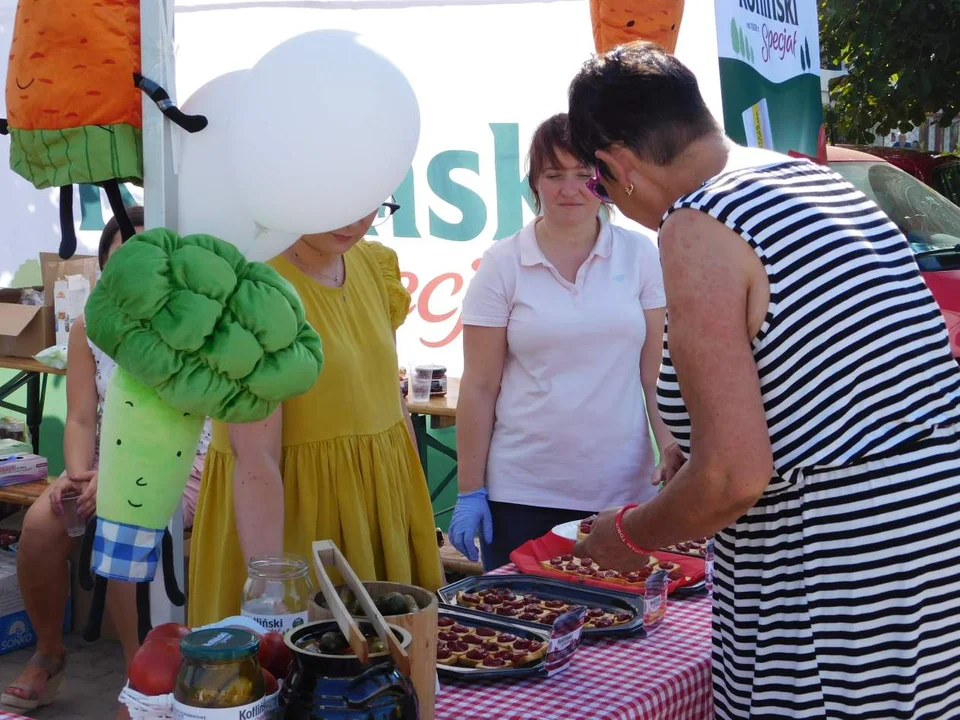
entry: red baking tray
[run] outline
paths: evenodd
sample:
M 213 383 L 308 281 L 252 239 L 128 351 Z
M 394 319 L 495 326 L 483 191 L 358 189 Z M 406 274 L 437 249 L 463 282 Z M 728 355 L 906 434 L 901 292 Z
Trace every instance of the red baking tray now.
M 512 552 L 510 558 L 522 573 L 542 576 L 576 584 L 582 584 L 605 589 L 642 595 L 644 591 L 642 587 L 608 582 L 591 578 L 586 578 L 544 568 L 540 563 L 571 552 L 575 543 L 571 540 L 559 536 L 551 532 L 541 537 L 527 542 Z M 668 592 L 672 593 L 677 590 L 702 583 L 705 577 L 705 561 L 700 558 L 669 552 L 655 552 L 654 556 L 663 560 L 678 563 L 685 574 L 684 578 L 672 581 L 668 584 Z

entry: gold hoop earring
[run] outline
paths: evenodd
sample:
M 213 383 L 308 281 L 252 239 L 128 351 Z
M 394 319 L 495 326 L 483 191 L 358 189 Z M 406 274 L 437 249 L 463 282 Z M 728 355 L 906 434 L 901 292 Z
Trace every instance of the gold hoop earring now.
M 623 189 L 625 193 L 628 197 L 632 195 L 632 193 L 634 190 L 634 186 L 632 183 L 630 184 Z

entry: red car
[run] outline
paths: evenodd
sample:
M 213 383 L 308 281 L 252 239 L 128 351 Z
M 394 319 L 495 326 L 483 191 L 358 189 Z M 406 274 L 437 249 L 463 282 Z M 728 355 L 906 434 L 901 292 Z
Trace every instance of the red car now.
M 940 306 L 946 322 L 953 356 L 960 362 L 960 208 L 907 172 L 875 155 L 839 146 L 826 146 L 827 164 L 877 204 L 903 232 L 915 254 L 921 273 L 928 287 Z
M 840 145 L 844 148 L 861 151 L 881 158 L 898 167 L 932 188 L 955 204 L 960 206 L 960 156 L 945 154 L 938 155 L 922 151 L 918 149 L 866 146 Z

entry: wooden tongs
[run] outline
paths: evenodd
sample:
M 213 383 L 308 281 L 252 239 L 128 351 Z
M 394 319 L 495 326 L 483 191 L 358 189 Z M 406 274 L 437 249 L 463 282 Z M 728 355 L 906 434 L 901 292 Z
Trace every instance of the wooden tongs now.
M 329 540 L 320 540 L 312 543 L 313 558 L 317 576 L 328 607 L 347 641 L 358 659 L 366 665 L 369 661 L 369 649 L 367 640 L 354 619 L 343 604 L 325 569 L 326 565 L 331 565 L 337 569 L 357 599 L 367 618 L 388 650 L 398 669 L 404 675 L 409 677 L 411 672 L 409 656 L 373 602 L 364 586 L 357 577 L 336 544 Z

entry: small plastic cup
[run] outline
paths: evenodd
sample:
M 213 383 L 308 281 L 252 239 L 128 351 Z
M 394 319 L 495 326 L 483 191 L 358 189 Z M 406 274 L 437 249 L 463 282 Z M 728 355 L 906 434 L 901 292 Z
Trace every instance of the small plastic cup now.
M 428 402 L 430 398 L 433 373 L 431 368 L 427 367 L 415 367 L 409 381 L 410 387 L 411 398 L 413 402 L 422 403 Z
M 86 529 L 87 523 L 79 514 L 77 505 L 80 495 L 77 493 L 70 493 L 61 495 L 61 503 L 63 510 L 62 517 L 68 537 L 80 537 L 84 535 Z

